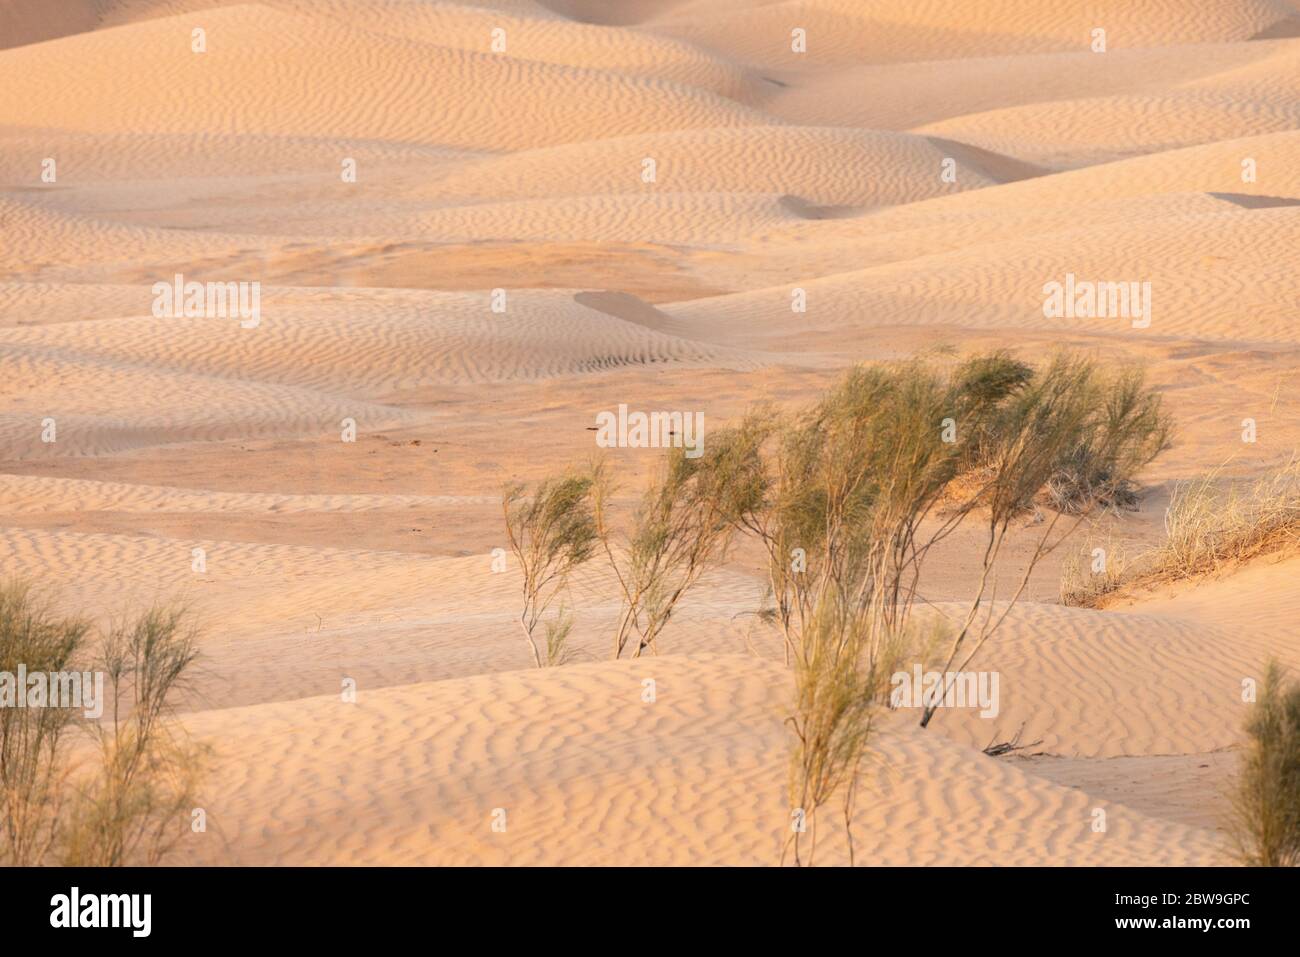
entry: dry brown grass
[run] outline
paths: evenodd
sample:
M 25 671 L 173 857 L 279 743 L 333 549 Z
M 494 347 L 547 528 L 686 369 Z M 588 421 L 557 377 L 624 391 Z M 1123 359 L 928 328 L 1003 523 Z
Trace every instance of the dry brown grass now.
M 1166 539 L 1158 548 L 1126 557 L 1119 549 L 1107 549 L 1106 567 L 1097 572 L 1089 560 L 1076 558 L 1064 565 L 1060 596 L 1063 604 L 1099 608 L 1122 594 L 1222 573 L 1266 554 L 1285 553 L 1300 547 L 1300 459 L 1292 459 L 1287 465 L 1255 480 L 1222 480 L 1219 469 L 1206 476 L 1175 485 L 1165 517 Z M 1089 542 L 1083 551 L 1090 552 L 1097 543 Z
M 1126 584 L 1142 567 L 1140 561 L 1130 556 L 1124 546 L 1110 535 L 1103 538 L 1089 537 L 1081 551 L 1070 555 L 1063 561 L 1060 594 L 1061 603 L 1069 606 L 1096 608 L 1101 607 L 1109 597 L 1124 588 Z
M 1239 565 L 1263 554 L 1288 549 L 1300 544 L 1300 460 L 1294 459 L 1284 467 L 1255 481 L 1218 485 L 1216 475 L 1180 484 L 1175 490 L 1165 521 L 1167 540 L 1158 557 L 1156 571 L 1167 578 L 1188 578 L 1215 573 L 1229 566 Z

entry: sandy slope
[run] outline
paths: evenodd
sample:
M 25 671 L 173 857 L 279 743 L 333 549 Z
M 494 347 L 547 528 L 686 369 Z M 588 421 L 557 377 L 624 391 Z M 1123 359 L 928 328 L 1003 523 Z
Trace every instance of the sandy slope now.
M 1009 735 L 1022 726 L 1026 740 L 1039 740 L 1043 751 L 1082 758 L 1212 752 L 1233 747 L 1246 710 L 1242 698 L 1243 679 L 1260 679 L 1265 661 L 1274 656 L 1291 668 L 1300 667 L 1300 641 L 1287 623 L 1294 620 L 1300 599 L 1287 585 L 1300 570 L 1300 564 L 1293 560 L 1276 565 L 1262 564 L 1225 581 L 1214 582 L 1165 600 L 1148 600 L 1110 612 L 1047 606 L 1026 606 L 1013 612 L 1008 631 L 997 639 L 985 662 L 1001 672 L 1004 690 L 996 723 L 965 712 L 944 713 L 940 726 L 945 733 L 982 748 L 993 735 L 994 724 Z
M 201 57 L 191 51 L 191 17 L 170 17 L 12 50 L 0 65 L 0 77 L 9 92 L 0 122 L 100 131 L 135 129 L 181 133 L 228 132 L 368 139 L 495 149 L 516 149 L 596 136 L 678 128 L 744 125 L 759 122 L 759 114 L 718 95 L 668 81 L 630 77 L 614 72 L 508 59 L 479 52 L 450 49 L 356 29 L 333 18 L 306 17 L 257 5 L 221 7 L 203 14 L 211 46 Z M 212 115 L 186 104 L 215 104 Z M 449 100 L 447 89 L 474 91 Z M 516 119 L 501 123 L 503 113 Z
M 225 760 L 209 801 L 223 810 L 219 829 L 193 848 L 196 859 L 283 862 L 305 859 L 336 864 L 392 863 L 767 864 L 779 859 L 790 816 L 782 791 L 786 672 L 779 666 L 750 659 L 713 656 L 574 665 L 552 674 L 517 672 L 362 692 L 354 705 L 332 696 L 198 715 L 188 723 L 196 734 L 254 749 L 259 761 Z M 1216 844 L 1204 830 L 1167 822 L 1051 784 L 900 723 L 883 731 L 878 763 L 865 773 L 873 792 L 855 817 L 856 853 L 875 864 L 1058 864 L 1183 863 L 1213 860 Z M 843 864 L 847 845 L 825 820 L 819 861 Z M 1107 832 L 1090 829 L 1096 807 L 1107 811 Z M 505 831 L 492 831 L 494 815 L 504 811 Z M 654 702 L 642 700 L 646 680 L 654 682 Z
M 161 598 L 184 597 L 205 627 L 203 668 L 181 708 L 186 727 L 215 749 L 204 800 L 213 830 L 186 843 L 183 859 L 202 863 L 778 863 L 787 826 L 788 673 L 754 613 L 763 592 L 755 556 L 744 549 L 688 596 L 653 660 L 608 661 L 616 592 L 608 572 L 592 566 L 574 581 L 574 662 L 536 674 L 515 625 L 517 569 L 493 572 L 502 482 L 536 479 L 590 455 L 595 414 L 616 407 L 698 410 L 716 427 L 757 401 L 806 402 L 850 362 L 1006 346 L 1029 358 L 1071 345 L 1111 362 L 1144 361 L 1180 424 L 1175 446 L 1151 467 L 1142 510 L 1111 522 L 1121 540 L 1156 542 L 1171 481 L 1217 468 L 1257 475 L 1300 448 L 1300 411 L 1290 385 L 1300 373 L 1300 6 L 1290 0 L 1221 0 L 1192 15 L 1172 0 L 1073 2 L 854 0 L 262 0 L 0 0 L 0 569 L 53 585 L 64 605 L 105 616 Z M 858 864 L 1196 864 L 1224 860 L 1223 817 L 1240 741 L 1241 685 L 1271 655 L 1300 668 L 1291 558 L 1097 612 L 1057 605 L 1059 566 L 1078 538 L 1044 564 L 979 665 L 1001 675 L 998 718 L 951 710 L 922 732 L 907 711 L 888 717 L 854 818 Z M 154 318 L 151 285 L 179 273 L 196 280 L 261 282 L 261 322 L 243 329 L 236 318 Z M 1042 285 L 1065 278 L 1152 283 L 1152 320 L 1044 317 Z M 943 549 L 923 590 L 940 613 L 954 614 L 971 581 L 972 534 Z M 622 449 L 615 456 L 630 503 L 655 455 Z M 979 750 L 1018 731 L 1033 753 L 994 760 Z M 844 835 L 825 821 L 819 860 L 845 863 Z M 1024 561 L 1034 528 L 1016 529 L 1005 573 Z M 1258 422 L 1258 443 L 1239 441 L 1244 417 Z M 339 699 L 344 677 L 358 682 L 356 704 Z M 1090 50 L 1093 28 L 1107 30 L 1107 53 Z M 807 30 L 807 54 L 791 51 L 793 29 Z M 208 52 L 190 52 L 193 28 L 205 30 Z

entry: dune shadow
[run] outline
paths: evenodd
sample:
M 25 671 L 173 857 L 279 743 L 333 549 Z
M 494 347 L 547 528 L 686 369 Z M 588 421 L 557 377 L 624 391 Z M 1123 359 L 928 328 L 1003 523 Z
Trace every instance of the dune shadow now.
M 1223 192 L 1209 192 L 1208 195 L 1246 209 L 1253 209 L 1300 206 L 1300 198 L 1294 198 Z

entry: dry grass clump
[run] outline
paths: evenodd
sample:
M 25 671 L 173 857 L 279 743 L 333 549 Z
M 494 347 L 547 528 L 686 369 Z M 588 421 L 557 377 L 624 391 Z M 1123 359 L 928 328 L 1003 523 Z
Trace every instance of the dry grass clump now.
M 1250 866 L 1287 867 L 1300 864 L 1300 683 L 1289 682 L 1277 662 L 1270 662 L 1255 704 L 1245 725 L 1249 740 L 1234 798 L 1233 834 L 1241 861 Z
M 1214 474 L 1176 486 L 1165 519 L 1166 541 L 1155 562 L 1155 571 L 1165 578 L 1188 578 L 1212 573 L 1269 552 L 1285 549 L 1300 543 L 1300 460 L 1294 459 L 1284 467 L 1257 480 L 1220 486 Z
M 1131 557 L 1109 536 L 1104 542 L 1090 538 L 1081 552 L 1067 557 L 1063 563 L 1060 590 L 1061 603 L 1069 606 L 1095 608 L 1101 607 L 1109 596 L 1121 591 L 1144 567 L 1140 558 Z
M 98 656 L 90 655 L 94 629 L 83 619 L 60 617 L 27 584 L 9 583 L 0 586 L 0 672 L 16 674 L 21 664 L 28 673 L 100 672 L 107 680 L 108 714 L 102 722 L 86 718 L 82 709 L 60 706 L 0 708 L 0 861 L 16 865 L 64 864 L 109 866 L 158 863 L 184 832 L 203 765 L 203 752 L 189 745 L 167 720 L 174 695 L 183 685 L 197 654 L 195 635 L 182 609 L 153 609 L 102 637 Z
M 1181 580 L 1215 574 L 1265 554 L 1290 550 L 1300 544 L 1300 459 L 1293 459 L 1287 465 L 1256 480 L 1222 482 L 1217 470 L 1209 475 L 1176 484 L 1164 520 L 1166 539 L 1159 547 L 1139 555 L 1125 556 L 1116 551 L 1109 551 L 1105 567 L 1099 570 L 1091 563 L 1075 560 L 1064 565 L 1060 599 L 1064 604 L 1100 608 L 1109 597 L 1129 589 L 1155 587 Z

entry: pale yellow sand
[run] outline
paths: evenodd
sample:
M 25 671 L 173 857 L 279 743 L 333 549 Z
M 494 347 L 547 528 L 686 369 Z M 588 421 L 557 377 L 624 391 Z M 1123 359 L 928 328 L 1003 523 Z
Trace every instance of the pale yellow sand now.
M 199 863 L 778 863 L 787 829 L 788 679 L 778 644 L 753 618 L 763 590 L 755 555 L 743 549 L 688 596 L 652 660 L 608 661 L 616 592 L 595 565 L 574 581 L 574 663 L 536 674 L 515 625 L 517 570 L 493 574 L 502 482 L 535 479 L 592 453 L 595 413 L 616 407 L 700 410 L 716 426 L 758 401 L 807 402 L 852 361 L 1007 346 L 1032 359 L 1063 345 L 1146 363 L 1179 423 L 1176 445 L 1150 468 L 1142 510 L 1111 522 L 1120 540 L 1156 542 L 1171 482 L 1227 464 L 1232 475 L 1258 475 L 1300 448 L 1300 5 L 1290 0 L 1220 0 L 1195 11 L 1171 0 L 995 2 L 682 0 L 264 0 L 0 0 L 0 569 L 59 587 L 64 605 L 106 615 L 159 598 L 185 597 L 205 626 L 203 667 L 181 719 L 216 755 L 203 798 L 211 829 L 186 841 L 179 859 Z M 944 710 L 924 732 L 906 710 L 887 718 L 853 822 L 858 864 L 1199 864 L 1225 861 L 1224 813 L 1240 740 L 1241 687 L 1271 654 L 1299 668 L 1297 559 L 1266 560 L 1235 574 L 1092 611 L 1057 604 L 1060 563 L 1081 535 L 1046 562 L 977 666 L 1001 674 L 999 717 Z M 1152 283 L 1152 320 L 1044 318 L 1041 288 L 1065 278 Z M 262 282 L 262 321 L 152 316 L 153 282 L 187 279 Z M 971 580 L 972 533 L 947 543 L 922 590 L 940 613 L 955 614 Z M 847 862 L 834 812 L 824 817 L 818 861 Z M 617 453 L 629 494 L 655 459 L 648 450 Z M 1019 731 L 1031 754 L 992 760 L 979 750 Z M 1004 579 L 1015 577 L 1036 529 L 1015 531 Z M 791 30 L 807 30 L 808 53 L 791 52 Z M 1107 30 L 1107 53 L 1089 50 L 1094 27 Z M 1255 419 L 1260 440 L 1241 443 L 1242 419 Z M 358 682 L 357 703 L 339 699 L 344 677 Z M 193 29 L 204 29 L 209 52 L 191 53 Z M 57 182 L 41 181 L 42 159 L 57 160 Z

